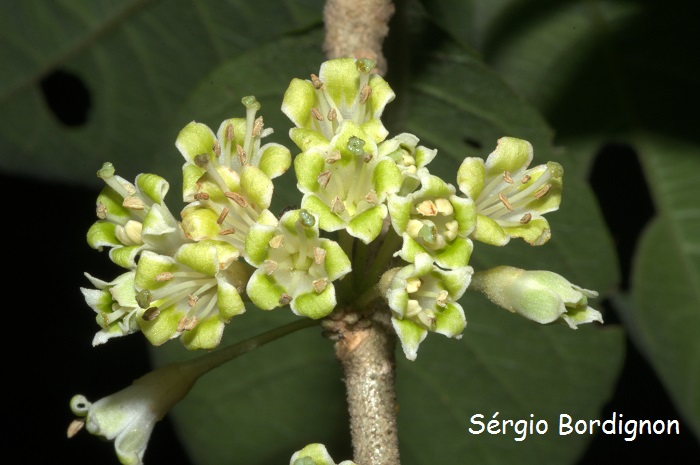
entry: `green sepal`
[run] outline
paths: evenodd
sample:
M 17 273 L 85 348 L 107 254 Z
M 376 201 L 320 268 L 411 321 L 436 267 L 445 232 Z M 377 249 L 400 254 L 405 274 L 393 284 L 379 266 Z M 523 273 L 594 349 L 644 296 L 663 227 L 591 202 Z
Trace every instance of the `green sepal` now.
M 255 223 L 251 225 L 251 226 L 245 238 L 245 250 L 247 261 L 254 266 L 260 266 L 267 257 L 269 246 L 269 242 L 275 235 L 277 231 L 277 226 Z
M 425 339 L 428 333 L 428 330 L 416 324 L 409 320 L 403 320 L 392 316 L 392 324 L 401 343 L 402 348 L 407 359 L 413 361 L 417 358 L 417 351 L 421 342 Z
M 379 161 L 379 162 L 375 167 L 372 174 L 372 183 L 375 191 L 382 202 L 385 199 L 387 195 L 394 194 L 398 192 L 401 187 L 403 180 L 401 172 L 396 164 L 390 159 L 386 158 Z
M 302 199 L 302 207 L 317 215 L 319 220 L 319 229 L 330 232 L 345 228 L 346 224 L 345 221 L 336 214 L 331 211 L 330 207 L 315 195 L 306 193 Z
M 324 264 L 328 277 L 328 281 L 334 281 L 347 274 L 352 270 L 351 261 L 338 243 L 329 239 L 322 238 L 320 244 L 322 249 L 326 251 L 326 255 Z
M 325 170 L 325 161 L 320 152 L 315 150 L 308 150 L 296 156 L 294 162 L 295 172 L 297 179 L 299 190 L 304 193 L 311 193 L 316 192 L 321 188 L 317 178 Z
M 336 305 L 336 299 L 335 288 L 330 282 L 321 293 L 312 292 L 295 295 L 290 305 L 292 311 L 297 315 L 304 316 L 314 319 L 323 318 L 333 311 Z
M 101 220 L 92 224 L 87 233 L 87 241 L 90 247 L 102 251 L 103 247 L 117 247 L 122 245 L 115 235 L 116 224 L 108 221 Z
M 201 349 L 210 350 L 218 346 L 222 338 L 225 324 L 216 313 L 212 314 L 198 321 L 194 328 L 188 331 L 183 332 L 181 336 L 181 342 L 188 350 L 196 350 Z
M 448 302 L 445 307 L 441 312 L 436 313 L 436 322 L 434 332 L 450 337 L 459 337 L 465 328 L 467 323 L 463 309 L 458 303 Z
M 274 143 L 270 143 L 261 147 L 262 154 L 258 163 L 259 169 L 267 175 L 271 179 L 278 177 L 285 173 L 290 168 L 292 158 L 289 149 L 280 144 Z
M 182 212 L 182 220 L 181 224 L 184 232 L 187 237 L 195 241 L 214 238 L 218 236 L 220 228 L 217 222 L 218 216 L 214 211 L 195 203 L 187 206 Z
M 372 207 L 353 217 L 347 224 L 347 232 L 351 235 L 361 240 L 366 244 L 370 243 L 378 236 L 381 231 L 384 219 L 387 215 L 387 207 L 383 204 Z
M 498 246 L 506 245 L 510 241 L 510 237 L 496 221 L 487 216 L 477 214 L 476 225 L 470 236 L 475 240 L 491 245 Z
M 280 306 L 280 299 L 285 290 L 279 285 L 261 269 L 257 269 L 250 278 L 246 287 L 246 293 L 254 304 L 259 308 L 263 310 L 270 310 Z
M 460 190 L 470 197 L 471 199 L 476 200 L 484 188 L 486 176 L 486 171 L 483 159 L 475 157 L 469 157 L 464 159 L 459 168 L 457 174 L 457 182 Z
M 146 250 L 143 251 L 136 267 L 135 286 L 139 289 L 144 289 L 153 290 L 164 286 L 167 282 L 157 282 L 155 277 L 162 273 L 169 272 L 173 272 L 178 268 L 173 258 L 161 255 Z
M 297 128 L 292 128 L 289 133 L 291 139 L 300 149 L 303 152 L 316 148 L 321 149 L 328 147 L 329 141 L 323 134 L 314 130 L 301 127 Z M 296 162 L 295 167 L 296 169 Z
M 158 346 L 177 336 L 177 329 L 179 322 L 186 313 L 182 310 L 178 309 L 174 304 L 166 308 L 159 308 L 159 312 L 158 317 L 150 321 L 145 320 L 140 317 L 137 318 L 138 324 L 145 336 L 152 345 Z
M 312 126 L 311 107 L 318 107 L 318 99 L 314 88 L 311 82 L 301 79 L 293 78 L 284 94 L 281 110 L 297 127 L 304 128 L 308 128 Z
M 215 240 L 203 240 L 201 241 L 182 245 L 177 251 L 174 256 L 177 261 L 194 270 L 205 275 L 213 277 L 218 271 L 226 268 L 232 261 L 237 260 L 240 254 L 238 250 L 232 245 L 227 242 Z
M 157 204 L 162 204 L 169 189 L 169 183 L 163 178 L 155 174 L 141 173 L 136 178 L 136 184 L 141 192 L 145 194 L 150 199 Z
M 208 154 L 210 161 L 214 156 L 213 148 L 216 137 L 209 127 L 204 124 L 193 121 L 187 124 L 178 134 L 175 145 L 185 159 L 189 162 L 194 163 L 194 158 L 201 154 Z
M 247 195 L 248 201 L 260 209 L 265 209 L 269 207 L 271 203 L 274 188 L 271 180 L 263 171 L 256 167 L 251 165 L 246 165 L 243 169 L 240 178 L 240 184 Z
M 111 261 L 121 267 L 127 269 L 132 269 L 136 268 L 136 257 L 144 247 L 143 245 L 135 245 L 131 246 L 115 247 L 109 251 L 109 256 Z

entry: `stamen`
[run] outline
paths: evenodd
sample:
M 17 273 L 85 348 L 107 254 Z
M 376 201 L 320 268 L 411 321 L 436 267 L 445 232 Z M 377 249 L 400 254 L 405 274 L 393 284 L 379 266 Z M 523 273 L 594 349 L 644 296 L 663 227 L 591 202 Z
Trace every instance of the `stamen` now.
M 312 117 L 318 121 L 322 121 L 324 120 L 323 116 L 318 108 L 311 108 L 311 113 Z
M 315 280 L 312 282 L 313 286 L 313 287 L 316 292 L 316 293 L 320 293 L 325 290 L 328 284 L 328 280 L 326 278 L 322 278 L 320 279 Z
M 370 153 L 365 153 L 363 160 L 365 163 L 369 163 L 373 158 L 373 155 Z
M 263 263 L 263 269 L 268 276 L 273 274 L 279 267 L 279 265 L 276 261 L 272 260 L 265 260 Z
M 505 170 L 507 171 L 504 171 L 502 177 L 504 181 L 510 184 L 513 184 L 514 182 L 509 171 Z
M 365 103 L 366 103 L 370 96 L 372 92 L 372 91 L 371 87 L 367 84 L 365 84 L 361 90 L 360 95 L 360 103 L 364 104 Z
M 142 315 L 142 319 L 145 321 L 152 321 L 157 318 L 160 312 L 159 308 L 157 307 L 149 307 Z
M 135 299 L 140 308 L 147 309 L 152 301 L 152 295 L 150 291 L 146 289 L 140 291 L 136 294 Z
M 531 177 L 530 175 L 524 175 L 521 179 L 521 183 L 524 184 L 525 184 L 530 181 Z
M 324 171 L 317 176 L 317 181 L 321 186 L 324 190 L 327 186 L 331 178 L 331 172 L 329 171 Z
M 190 308 L 194 307 L 199 299 L 199 297 L 191 294 L 187 296 L 187 303 Z
M 259 117 L 255 119 L 252 132 L 254 138 L 255 137 L 260 137 L 260 134 L 261 136 L 264 125 L 263 118 L 264 117 L 260 116 Z
M 326 255 L 326 250 L 318 247 L 314 247 L 313 251 L 314 259 L 314 263 L 318 265 L 320 265 L 324 262 Z
M 232 125 L 230 123 L 226 126 L 225 131 L 225 138 L 228 142 L 233 141 L 235 136 L 233 123 Z
M 208 164 L 209 162 L 209 158 L 208 154 L 204 153 L 202 154 L 196 155 L 193 160 L 196 165 L 201 168 L 205 168 Z
M 235 228 L 227 228 L 219 231 L 219 234 L 222 235 L 228 235 L 235 234 L 236 231 Z
M 126 208 L 136 210 L 144 210 L 145 206 L 144 201 L 137 197 L 130 197 L 132 196 L 124 198 L 122 205 Z
M 237 145 L 236 148 L 237 153 L 240 165 L 243 166 L 247 163 L 247 155 L 244 149 L 239 145 Z
M 238 193 L 230 191 L 224 193 L 225 196 L 230 199 L 237 203 L 237 204 L 245 209 L 248 205 L 247 201 L 246 201 L 245 197 Z
M 284 235 L 280 234 L 273 237 L 268 243 L 271 248 L 276 249 L 281 247 L 284 243 Z
M 435 200 L 438 213 L 440 213 L 446 216 L 450 215 L 454 213 L 454 208 L 449 200 L 444 198 L 439 198 Z
M 406 291 L 409 293 L 416 293 L 422 284 L 422 282 L 420 278 L 412 277 L 407 279 Z
M 196 325 L 198 321 L 195 315 L 190 317 L 185 319 L 185 323 L 183 328 L 185 331 L 189 331 L 193 329 Z
M 335 108 L 331 108 L 328 112 L 327 119 L 332 122 L 336 121 L 337 119 L 337 112 Z
M 418 212 L 424 216 L 436 216 L 438 212 L 437 207 L 432 201 L 428 199 L 418 204 L 416 208 Z
M 100 219 L 106 219 L 107 215 L 107 210 L 106 206 L 102 203 L 99 203 L 96 208 L 96 216 Z
M 161 272 L 155 276 L 155 281 L 158 282 L 163 282 L 171 280 L 174 276 L 172 272 Z
M 210 196 L 209 195 L 208 193 L 202 192 L 198 192 L 194 194 L 194 199 L 197 200 L 208 200 Z
M 225 219 L 229 212 L 229 209 L 225 207 L 224 206 L 222 210 L 217 220 L 216 219 L 217 224 L 221 225 Z
M 376 193 L 374 190 L 370 190 L 365 197 L 365 199 L 368 203 L 372 204 L 376 204 L 378 202 L 378 198 Z
M 331 211 L 336 214 L 338 214 L 344 211 L 345 207 L 343 202 L 338 195 L 333 200 L 331 206 Z
M 325 163 L 332 164 L 336 162 L 341 159 L 341 155 L 339 151 L 335 150 L 334 152 L 325 159 Z
M 320 80 L 317 75 L 313 74 L 310 75 L 310 76 L 313 87 L 318 90 L 321 89 L 323 87 L 323 83 Z
M 82 430 L 85 424 L 85 419 L 74 419 L 69 425 L 66 435 L 67 435 L 67 438 L 71 438 L 75 436 L 78 432 Z
M 445 307 L 446 305 L 446 301 L 448 297 L 448 291 L 446 290 L 442 290 L 438 292 L 438 296 L 436 298 L 436 304 L 441 307 Z
M 510 203 L 503 193 L 499 193 L 498 196 L 501 201 L 506 208 L 510 211 L 514 210 L 513 209 L 512 205 Z
M 215 140 L 213 144 L 212 149 L 214 153 L 217 158 L 221 155 L 221 149 L 220 144 L 218 140 Z
M 520 223 L 522 224 L 526 224 L 529 223 L 532 218 L 532 215 L 529 213 L 527 213 L 523 215 L 524 216 L 520 219 Z
M 280 296 L 279 303 L 279 304 L 283 306 L 288 304 L 294 299 L 288 294 L 284 293 Z
M 533 194 L 536 199 L 540 199 L 546 195 L 550 190 L 552 186 L 550 185 L 552 184 L 547 184 L 543 186 Z

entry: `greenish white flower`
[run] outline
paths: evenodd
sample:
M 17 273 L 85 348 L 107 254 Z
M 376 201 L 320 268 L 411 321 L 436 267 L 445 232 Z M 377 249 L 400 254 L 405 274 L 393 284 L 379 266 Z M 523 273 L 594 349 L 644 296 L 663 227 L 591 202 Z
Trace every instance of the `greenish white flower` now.
M 138 306 L 134 289 L 135 271 L 130 271 L 121 275 L 111 282 L 106 282 L 93 277 L 86 273 L 86 276 L 95 287 L 95 289 L 81 288 L 82 292 L 87 304 L 95 311 L 97 324 L 102 328 L 95 335 L 92 342 L 93 346 L 103 344 L 109 339 L 134 333 L 140 331 L 138 319 L 141 312 Z
M 428 174 L 427 164 L 434 159 L 437 153 L 437 149 L 430 149 L 418 144 L 419 139 L 415 135 L 408 133 L 402 133 L 394 137 L 381 142 L 378 147 L 378 152 L 379 156 L 387 156 L 395 161 L 401 172 L 403 180 L 399 195 L 406 195 L 415 191 L 420 185 L 420 178 Z
M 170 186 L 162 177 L 152 174 L 141 174 L 136 177 L 135 185 L 116 175 L 112 163 L 105 163 L 97 175 L 108 184 L 97 197 L 97 215 L 99 219 L 90 228 L 87 235 L 88 245 L 101 251 L 103 247 L 110 247 L 110 259 L 115 263 L 125 268 L 132 269 L 136 266 L 136 257 L 143 250 L 151 250 L 170 255 L 183 243 L 188 242 L 178 222 L 164 203 L 164 198 Z
M 234 316 L 244 313 L 245 309 L 241 296 L 250 272 L 249 268 L 244 262 L 238 261 L 239 251 L 225 241 L 203 240 L 196 243 L 186 244 L 179 248 L 172 257 L 145 251 L 138 262 L 134 281 L 137 301 L 141 309 L 138 323 L 143 333 L 153 345 L 159 345 L 179 335 L 184 346 L 190 349 L 210 349 L 216 347 L 220 342 L 225 324 Z
M 413 263 L 400 269 L 393 278 L 385 295 L 392 314 L 392 323 L 402 345 L 403 350 L 408 360 L 415 360 L 419 346 L 430 331 L 459 339 L 466 325 L 466 320 L 463 309 L 457 301 L 463 294 L 469 284 L 473 270 L 468 266 L 452 270 L 442 270 L 436 266 L 428 254 L 417 254 Z
M 370 73 L 375 64 L 369 59 L 338 58 L 324 62 L 321 66 L 318 76 L 311 74 L 311 80 L 293 79 L 285 93 L 281 109 L 297 127 L 289 132 L 292 139 L 296 141 L 304 137 L 299 133 L 316 132 L 327 140 L 331 140 L 344 122 L 349 121 L 360 127 L 372 140 L 375 144 L 385 139 L 388 133 L 380 119 L 385 106 L 396 97 L 384 78 Z
M 336 465 L 326 448 L 323 444 L 316 443 L 314 444 L 310 444 L 293 454 L 290 461 L 290 465 Z M 346 460 L 337 465 L 356 465 L 355 463 L 349 460 Z
M 391 195 L 387 201 L 392 225 L 396 233 L 403 236 L 403 244 L 399 254 L 406 261 L 413 262 L 418 254 L 426 253 L 442 268 L 455 269 L 467 266 L 473 247 L 468 237 L 474 227 L 476 217 L 473 200 L 455 195 L 455 188 L 438 177 L 430 174 L 425 171 L 420 178 L 421 189 L 405 196 Z
M 120 462 L 125 465 L 143 465 L 143 457 L 155 423 L 162 419 L 175 404 L 185 397 L 201 373 L 200 371 L 183 364 L 162 367 L 136 380 L 128 387 L 116 393 L 91 403 L 82 395 L 75 395 L 70 402 L 71 410 L 80 419 L 74 421 L 69 428 L 68 436 L 72 437 L 84 426 L 89 433 L 114 442 L 115 451 Z
M 506 266 L 500 266 L 492 269 L 475 273 L 470 288 L 482 292 L 494 303 L 512 312 L 520 314 L 529 319 L 541 324 L 548 324 L 559 320 L 576 330 L 578 325 L 597 321 L 603 323 L 602 314 L 588 305 L 588 298 L 598 296 L 597 292 L 579 287 L 554 272 L 540 270 L 532 271 Z
M 247 284 L 247 295 L 256 306 L 264 310 L 268 310 L 289 304 L 295 314 L 317 319 L 327 315 L 336 307 L 336 295 L 333 282 L 351 271 L 351 265 L 347 256 L 335 241 L 319 237 L 318 218 L 306 210 L 291 210 L 284 214 L 279 221 L 271 214 L 262 216 L 258 222 L 252 225 L 246 239 L 246 252 L 248 261 L 258 268 L 253 274 Z
M 338 128 L 337 132 L 329 142 L 323 138 L 298 142 L 304 151 L 295 158 L 294 163 L 299 190 L 304 193 L 301 207 L 318 215 L 320 228 L 326 231 L 346 229 L 349 234 L 368 244 L 379 235 L 387 212 L 385 202 L 387 195 L 398 192 L 402 182 L 400 170 L 391 158 L 378 156 L 376 143 L 364 130 L 352 121 L 345 121 Z
M 551 236 L 549 222 L 541 215 L 558 209 L 561 200 L 563 169 L 560 164 L 553 162 L 527 169 L 533 158 L 533 150 L 531 144 L 524 140 L 509 137 L 505 137 L 498 140 L 497 148 L 490 154 L 485 162 L 479 158 L 465 158 L 458 171 L 457 179 L 460 190 L 475 201 L 477 213 L 476 227 L 471 237 L 482 242 L 494 245 L 505 245 L 513 237 L 520 237 L 532 245 L 541 245 L 548 241 Z

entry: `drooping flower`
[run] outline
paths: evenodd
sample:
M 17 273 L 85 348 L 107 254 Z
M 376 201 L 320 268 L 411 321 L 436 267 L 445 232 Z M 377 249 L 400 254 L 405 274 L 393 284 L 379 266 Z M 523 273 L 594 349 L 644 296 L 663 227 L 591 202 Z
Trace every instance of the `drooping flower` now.
M 310 137 L 322 137 L 330 141 L 338 131 L 343 122 L 349 121 L 360 127 L 372 140 L 375 144 L 385 139 L 388 133 L 380 119 L 386 105 L 396 97 L 384 78 L 370 73 L 375 63 L 367 59 L 339 58 L 326 61 L 321 66 L 318 76 L 312 74 L 310 80 L 293 79 L 285 93 L 282 106 L 282 110 L 297 127 L 290 131 L 290 135 L 295 141 Z
M 361 128 L 351 121 L 345 121 L 339 127 L 337 132 L 329 142 L 323 139 L 310 142 L 308 146 L 301 141 L 303 152 L 295 157 L 294 163 L 299 190 L 304 193 L 301 207 L 318 215 L 320 229 L 327 231 L 346 229 L 349 234 L 368 244 L 379 235 L 387 212 L 385 202 L 387 195 L 398 192 L 402 182 L 402 177 L 399 169 L 394 161 L 388 157 L 378 157 L 376 143 Z
M 459 339 L 466 325 L 466 320 L 463 309 L 457 301 L 463 294 L 469 284 L 473 270 L 469 266 L 451 270 L 443 270 L 435 266 L 430 256 L 425 253 L 415 255 L 415 261 L 399 270 L 393 278 L 389 286 L 386 297 L 389 306 L 392 311 L 392 323 L 402 345 L 403 350 L 408 360 L 415 360 L 419 346 L 430 331 Z
M 336 465 L 326 448 L 323 444 L 315 443 L 306 446 L 293 454 L 290 460 L 290 465 Z M 337 465 L 356 465 L 355 463 L 349 460 L 346 460 Z
M 143 249 L 171 255 L 182 243 L 188 242 L 178 222 L 164 203 L 164 198 L 170 186 L 162 177 L 152 174 L 139 174 L 134 185 L 116 175 L 112 163 L 105 163 L 97 174 L 107 185 L 97 197 L 97 211 L 98 221 L 94 223 L 88 231 L 87 238 L 89 245 L 94 248 L 100 250 L 104 247 L 110 247 L 109 253 L 111 261 L 125 268 L 132 269 L 136 266 L 136 257 Z
M 475 201 L 477 213 L 476 227 L 471 237 L 482 242 L 494 245 L 505 245 L 513 237 L 520 237 L 532 245 L 541 245 L 548 241 L 551 236 L 549 222 L 541 215 L 558 209 L 561 200 L 563 169 L 559 163 L 551 162 L 528 169 L 533 157 L 533 150 L 531 144 L 524 140 L 509 137 L 505 137 L 498 140 L 497 148 L 490 154 L 485 162 L 479 158 L 466 158 L 459 168 L 457 178 L 459 189 Z
M 602 314 L 588 305 L 588 298 L 598 296 L 597 292 L 576 286 L 561 276 L 553 272 L 541 270 L 532 271 L 506 266 L 501 266 L 475 273 L 469 289 L 483 292 L 492 302 L 512 312 L 517 313 L 540 324 L 548 324 L 560 320 L 573 329 L 579 325 L 596 321 L 603 323 Z
M 333 282 L 351 271 L 350 261 L 339 245 L 333 240 L 319 237 L 318 218 L 308 211 L 301 209 L 286 212 L 279 221 L 271 214 L 262 216 L 251 228 L 246 238 L 246 252 L 250 263 L 259 268 L 251 276 L 247 286 L 247 295 L 256 306 L 264 310 L 268 310 L 289 304 L 295 314 L 317 319 L 327 315 L 336 307 L 336 294 Z
M 392 224 L 396 233 L 403 236 L 403 245 L 398 255 L 406 261 L 413 262 L 417 254 L 428 253 L 439 267 L 449 269 L 461 268 L 467 266 L 473 247 L 472 242 L 468 238 L 469 233 L 473 230 L 475 222 L 475 212 L 473 200 L 455 195 L 455 188 L 436 176 L 424 172 L 420 178 L 421 189 L 407 196 L 391 195 L 387 201 Z
M 135 271 L 130 271 L 121 275 L 111 282 L 106 282 L 93 277 L 88 274 L 85 275 L 95 287 L 95 289 L 81 288 L 83 294 L 87 304 L 96 312 L 96 321 L 101 328 L 95 335 L 92 342 L 93 346 L 105 343 L 109 339 L 134 333 L 140 331 L 138 319 L 140 313 L 134 289 Z
M 155 423 L 162 419 L 175 404 L 185 397 L 201 373 L 201 371 L 187 364 L 174 364 L 157 369 L 136 380 L 128 387 L 116 393 L 91 403 L 82 395 L 75 395 L 70 402 L 72 412 L 79 417 L 69 427 L 68 436 L 72 437 L 84 426 L 88 432 L 114 442 L 115 451 L 120 462 L 125 465 L 143 465 L 143 457 Z

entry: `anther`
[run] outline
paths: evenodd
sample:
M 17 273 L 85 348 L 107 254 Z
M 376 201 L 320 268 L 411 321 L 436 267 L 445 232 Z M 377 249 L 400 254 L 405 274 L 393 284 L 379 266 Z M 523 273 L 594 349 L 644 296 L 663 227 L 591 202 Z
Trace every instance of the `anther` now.
M 253 137 L 259 137 L 261 136 L 264 125 L 263 118 L 264 117 L 260 116 L 254 121 L 252 132 Z
M 370 190 L 365 196 L 364 198 L 367 202 L 371 204 L 375 204 L 378 202 L 378 198 L 376 193 L 374 190 Z
M 271 248 L 276 249 L 281 247 L 284 243 L 284 235 L 280 234 L 273 237 L 268 243 Z
M 198 167 L 205 168 L 209 162 L 209 158 L 208 154 L 204 153 L 202 154 L 196 155 L 194 158 L 194 162 Z
M 437 296 L 436 299 L 436 304 L 441 307 L 445 307 L 446 305 L 446 301 L 449 295 L 447 290 L 442 290 L 440 291 L 439 291 Z
M 150 307 L 144 311 L 141 318 L 145 321 L 151 321 L 155 320 L 158 316 L 160 312 L 159 308 L 157 307 Z
M 336 162 L 341 159 L 341 155 L 339 151 L 335 150 L 325 159 L 325 163 L 332 164 Z
M 217 224 L 221 225 L 225 219 L 229 212 L 229 209 L 225 207 L 222 210 L 222 211 L 217 220 L 216 219 Z
M 171 280 L 174 276 L 172 272 L 161 272 L 155 276 L 155 281 L 158 282 L 163 282 Z
M 67 437 L 67 438 L 71 438 L 75 436 L 78 432 L 82 430 L 85 424 L 85 419 L 75 419 L 70 423 L 66 433 Z
M 320 187 L 326 188 L 331 178 L 331 172 L 329 171 L 324 171 L 317 176 L 317 182 L 322 186 Z
M 199 192 L 194 194 L 194 199 L 197 200 L 208 200 L 209 198 L 209 194 L 205 192 Z
M 246 200 L 245 197 L 238 193 L 230 191 L 224 193 L 224 195 L 228 198 L 232 200 L 240 206 L 244 208 L 245 208 L 249 205 L 248 204 Z
M 234 140 L 235 135 L 234 130 L 234 128 L 233 124 L 228 124 L 225 129 L 225 139 L 230 142 L 230 141 Z
M 126 197 L 123 202 L 122 205 L 126 208 L 134 210 L 144 210 L 145 206 L 144 201 L 137 197 L 133 197 L 129 196 L 131 197 Z
M 436 207 L 438 212 L 446 216 L 454 213 L 454 208 L 448 199 L 444 198 L 439 198 L 435 200 Z
M 218 140 L 215 140 L 213 144 L 212 149 L 214 153 L 217 158 L 221 155 L 221 151 L 220 144 Z
M 524 175 L 521 179 L 521 183 L 524 184 L 528 183 L 530 181 L 531 177 L 530 175 Z
M 328 113 L 327 115 L 327 119 L 332 122 L 337 120 L 337 113 L 335 109 L 336 108 L 331 108 Z
M 228 235 L 235 234 L 236 231 L 235 228 L 227 228 L 219 231 L 219 234 L 222 235 Z
M 407 283 L 406 288 L 407 293 L 416 293 L 422 284 L 422 282 L 419 278 L 413 277 L 411 277 L 406 280 Z
M 372 92 L 372 88 L 367 84 L 366 83 L 362 89 L 361 88 L 360 95 L 360 103 L 364 104 L 365 103 L 366 103 L 370 96 Z
M 142 308 L 147 309 L 152 301 L 152 296 L 150 291 L 146 289 L 140 291 L 136 294 L 135 299 L 139 307 Z
M 523 215 L 523 217 L 518 221 L 522 224 L 526 224 L 529 223 L 532 218 L 532 215 L 529 213 L 527 213 Z
M 418 204 L 416 208 L 418 212 L 424 216 L 436 216 L 438 212 L 437 205 L 436 207 L 435 203 L 428 199 Z
M 338 195 L 333 200 L 331 204 L 331 209 L 332 213 L 338 214 L 344 211 L 345 207 L 343 202 Z
M 312 283 L 314 289 L 316 293 L 320 293 L 325 290 L 328 284 L 328 280 L 326 278 L 323 278 L 315 280 Z
M 512 206 L 506 197 L 503 193 L 499 193 L 498 196 L 501 201 L 506 208 L 510 211 L 514 210 Z
M 289 304 L 292 300 L 292 296 L 288 295 L 290 294 L 283 293 L 280 297 L 278 303 L 283 306 Z
M 363 160 L 365 163 L 369 163 L 373 158 L 373 155 L 369 153 L 365 153 Z
M 510 184 L 513 184 L 514 182 L 509 171 L 505 170 L 507 171 L 504 171 L 502 177 L 504 181 Z
M 543 186 L 533 194 L 536 199 L 540 199 L 546 195 L 550 190 L 551 188 L 551 184 L 547 184 Z
M 96 216 L 100 219 L 106 219 L 107 215 L 107 210 L 106 206 L 102 203 L 99 203 L 96 208 Z
M 247 155 L 243 148 L 239 145 L 237 145 L 236 148 L 237 153 L 240 165 L 242 166 L 246 164 L 247 162 Z
M 313 118 L 319 121 L 323 121 L 324 120 L 323 116 L 318 108 L 311 108 L 311 114 Z
M 194 295 L 191 295 L 191 294 L 187 296 L 187 303 L 189 307 L 194 307 L 198 301 L 199 299 L 199 297 Z
M 193 329 L 196 325 L 198 321 L 195 315 L 190 317 L 185 319 L 184 325 L 183 329 L 186 331 L 189 331 Z
M 314 263 L 318 265 L 320 265 L 324 262 L 326 255 L 326 250 L 318 247 L 314 247 L 313 251 L 314 259 Z
M 312 84 L 316 90 L 321 89 L 323 86 L 323 84 L 316 74 L 311 74 L 310 76 Z

